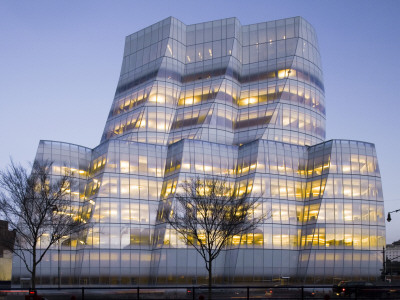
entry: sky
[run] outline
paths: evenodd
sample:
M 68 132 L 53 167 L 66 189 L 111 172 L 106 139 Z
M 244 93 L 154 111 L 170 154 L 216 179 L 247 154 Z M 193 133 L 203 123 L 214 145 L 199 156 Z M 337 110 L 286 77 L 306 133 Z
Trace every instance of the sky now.
M 395 158 L 399 155 L 400 143 L 399 133 L 400 125 L 400 81 L 396 75 L 400 68 L 399 52 L 400 46 L 400 1 L 338 0 L 334 1 L 320 0 L 288 1 L 284 0 L 208 1 L 173 0 L 169 1 L 128 1 L 32 0 L 0 1 L 0 169 L 4 169 L 12 159 L 25 165 L 34 159 L 39 140 L 56 140 L 92 147 L 98 145 L 114 95 L 121 67 L 125 36 L 130 34 L 170 16 L 176 17 L 186 24 L 190 24 L 236 16 L 243 25 L 296 16 L 302 16 L 314 26 L 318 35 L 324 75 L 325 94 L 327 106 L 327 139 L 337 138 L 367 141 L 375 144 L 382 178 L 386 213 L 400 208 L 400 196 L 396 189 L 399 184 L 400 159 Z M 392 215 L 392 222 L 386 223 L 388 244 L 400 238 L 400 212 Z

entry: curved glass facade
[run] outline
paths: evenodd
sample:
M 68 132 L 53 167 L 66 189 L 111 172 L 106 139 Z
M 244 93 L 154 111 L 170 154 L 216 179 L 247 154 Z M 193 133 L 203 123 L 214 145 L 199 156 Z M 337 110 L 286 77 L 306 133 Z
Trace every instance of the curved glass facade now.
M 301 17 L 243 26 L 234 18 L 191 25 L 186 25 L 174 18 L 168 18 L 127 37 L 119 82 L 99 146 L 93 149 L 52 141 L 40 141 L 36 159 L 54 161 L 53 176 L 60 175 L 64 168 L 71 169 L 78 182 L 71 187 L 71 204 L 75 213 L 92 225 L 80 237 L 68 237 L 50 252 L 40 266 L 39 279 L 42 284 L 128 284 L 206 283 L 207 270 L 200 256 L 182 241 L 172 229 L 162 222 L 162 216 L 167 213 L 179 183 L 186 179 L 195 177 L 220 176 L 238 184 L 240 192 L 259 197 L 262 203 L 254 214 L 270 212 L 271 217 L 251 234 L 233 237 L 231 245 L 226 247 L 215 263 L 214 278 L 217 283 L 273 280 L 282 276 L 305 282 L 331 282 L 339 278 L 374 279 L 379 276 L 382 263 L 381 249 L 385 244 L 384 212 L 380 176 L 374 145 L 369 143 L 339 140 L 325 141 L 325 110 L 324 89 L 319 50 L 314 29 Z M 14 281 L 27 276 L 23 266 L 16 258 L 14 264 Z

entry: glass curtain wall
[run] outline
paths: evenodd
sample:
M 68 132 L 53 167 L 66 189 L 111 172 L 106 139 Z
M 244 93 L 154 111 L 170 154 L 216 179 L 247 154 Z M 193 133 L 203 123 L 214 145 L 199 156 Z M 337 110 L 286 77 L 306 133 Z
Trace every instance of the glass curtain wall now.
M 114 98 L 99 146 L 92 149 L 65 143 L 40 141 L 36 160 L 53 160 L 53 176 L 58 176 L 69 169 L 79 183 L 70 190 L 71 207 L 91 226 L 77 238 L 67 237 L 49 252 L 39 267 L 38 278 L 40 284 L 120 285 L 182 283 L 198 284 L 207 282 L 207 272 L 202 258 L 162 221 L 162 216 L 168 212 L 181 182 L 194 177 L 206 178 L 212 176 L 237 184 L 240 192 L 260 199 L 256 214 L 266 213 L 270 216 L 254 232 L 232 238 L 215 263 L 214 276 L 216 283 L 260 282 L 285 277 L 302 282 L 329 283 L 340 278 L 373 280 L 378 277 L 382 262 L 380 250 L 385 243 L 385 228 L 381 181 L 374 145 L 362 142 L 338 140 L 325 141 L 325 98 L 320 56 L 315 29 L 301 17 L 291 18 L 243 26 L 236 18 L 187 25 L 171 17 L 126 37 L 121 73 Z M 14 282 L 27 275 L 22 263 L 15 257 L 13 274 Z

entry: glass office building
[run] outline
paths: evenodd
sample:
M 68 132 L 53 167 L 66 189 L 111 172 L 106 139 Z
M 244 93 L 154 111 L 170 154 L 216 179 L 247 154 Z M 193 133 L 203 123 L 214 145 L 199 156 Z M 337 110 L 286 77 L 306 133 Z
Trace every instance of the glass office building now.
M 242 26 L 236 17 L 187 26 L 175 18 L 170 17 L 127 37 L 119 82 L 99 146 L 93 149 L 71 144 L 52 141 L 41 141 L 35 159 L 54 161 L 53 176 L 61 175 L 66 169 L 72 171 L 77 180 L 70 190 L 71 206 L 75 214 L 85 219 L 92 226 L 80 236 L 66 238 L 51 250 L 39 267 L 38 284 L 196 284 L 206 282 L 207 272 L 202 258 L 163 222 L 162 215 L 166 213 L 180 182 L 193 177 L 220 176 L 238 184 L 239 192 L 261 197 L 256 213 L 269 212 L 271 216 L 253 232 L 242 236 L 235 236 L 213 264 L 215 283 L 259 282 L 285 277 L 298 282 L 329 283 L 343 278 L 376 280 L 382 267 L 382 248 L 385 244 L 384 210 L 380 175 L 374 145 L 370 143 L 344 140 L 325 140 L 325 98 L 320 56 L 315 32 L 311 25 L 300 17 Z M 15 282 L 27 276 L 23 264 L 15 257 L 13 274 Z

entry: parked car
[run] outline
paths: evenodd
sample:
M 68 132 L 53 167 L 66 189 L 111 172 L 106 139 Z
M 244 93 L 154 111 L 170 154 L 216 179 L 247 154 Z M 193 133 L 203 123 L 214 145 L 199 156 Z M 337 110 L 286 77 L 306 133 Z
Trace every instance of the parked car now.
M 358 297 L 363 297 L 376 298 L 383 297 L 390 294 L 390 290 L 385 287 L 380 287 L 370 282 L 360 281 L 342 281 L 337 285 L 332 288 L 334 294 L 338 296 L 347 297 L 357 296 Z
M 295 299 L 299 299 L 302 297 L 308 298 L 312 298 L 316 296 L 316 292 L 314 288 L 303 288 L 303 291 L 302 289 L 297 287 L 283 286 L 276 286 L 272 287 L 266 289 L 264 296 L 267 298 L 274 298 Z
M 332 291 L 334 295 L 338 296 L 340 295 L 342 291 L 342 287 L 344 284 L 345 283 L 349 281 L 340 281 L 338 284 L 333 286 Z

